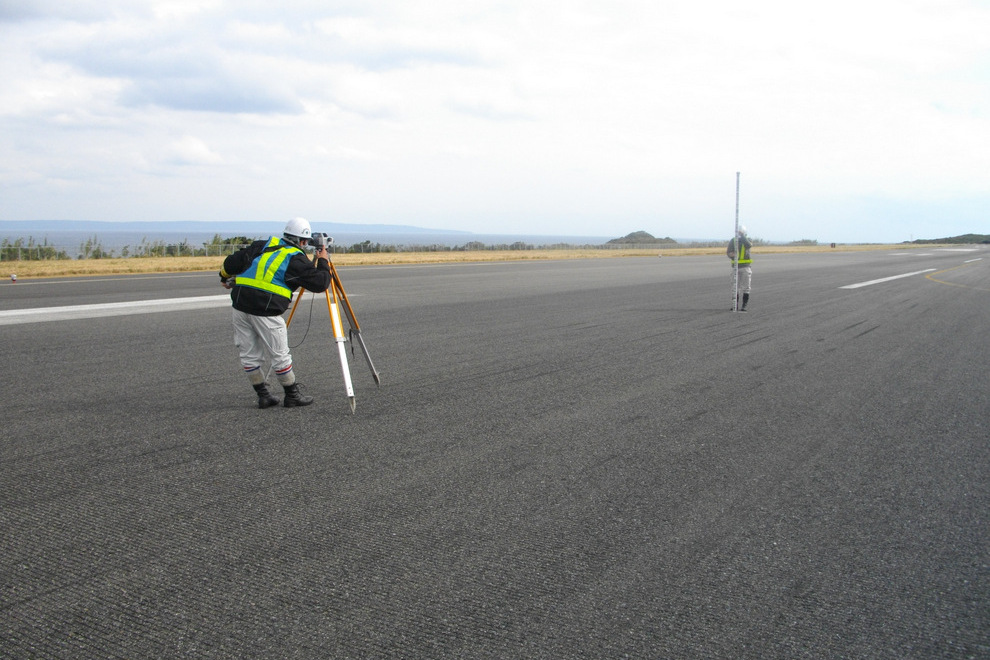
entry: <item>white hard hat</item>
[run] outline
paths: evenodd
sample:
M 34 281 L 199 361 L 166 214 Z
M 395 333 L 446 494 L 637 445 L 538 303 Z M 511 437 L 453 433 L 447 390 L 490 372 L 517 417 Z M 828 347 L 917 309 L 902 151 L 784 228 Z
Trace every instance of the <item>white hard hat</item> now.
M 743 225 L 739 225 L 738 229 L 738 233 L 743 236 L 747 235 L 747 228 Z
M 288 222 L 284 230 L 284 235 L 300 239 L 310 239 L 312 235 L 310 224 L 306 219 L 297 216 Z

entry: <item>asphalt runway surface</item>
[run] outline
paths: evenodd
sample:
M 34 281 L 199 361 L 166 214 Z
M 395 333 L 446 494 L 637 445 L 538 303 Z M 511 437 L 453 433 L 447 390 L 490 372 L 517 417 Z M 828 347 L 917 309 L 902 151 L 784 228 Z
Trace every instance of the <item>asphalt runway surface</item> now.
M 306 295 L 289 330 L 297 376 L 317 402 L 308 408 L 260 410 L 236 359 L 228 306 L 214 274 L 36 280 L 0 285 L 3 380 L 0 444 L 0 658 L 990 658 L 990 425 L 990 249 L 755 255 L 752 302 L 747 314 L 730 312 L 730 270 L 724 257 L 648 258 L 341 268 L 340 273 L 383 383 L 377 389 L 360 354 L 350 359 L 358 406 L 351 415 L 324 298 Z

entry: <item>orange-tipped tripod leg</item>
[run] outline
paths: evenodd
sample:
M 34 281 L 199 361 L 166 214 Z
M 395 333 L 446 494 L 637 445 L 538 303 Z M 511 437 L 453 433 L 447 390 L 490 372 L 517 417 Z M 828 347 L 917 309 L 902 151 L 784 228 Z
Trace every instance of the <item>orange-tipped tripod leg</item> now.
M 333 335 L 338 348 L 342 372 L 352 414 L 356 408 L 356 401 L 344 343 L 348 340 L 345 335 L 340 310 L 341 302 L 350 328 L 350 338 L 359 344 L 377 386 L 380 387 L 380 377 L 373 363 L 369 352 L 364 342 L 356 317 L 341 283 L 333 263 L 330 262 L 331 284 L 324 293 L 331 322 Z M 293 302 L 286 323 L 287 327 L 291 324 L 300 300 L 304 294 L 304 290 L 300 289 Z
M 339 311 L 337 293 L 335 287 L 331 286 L 324 292 L 326 299 L 334 337 L 338 347 L 342 373 L 352 413 L 356 410 L 356 401 L 348 363 L 346 349 L 344 344 L 346 340 Z
M 375 367 L 369 352 L 364 342 L 359 325 L 352 307 L 334 266 L 332 262 L 330 264 L 332 279 L 331 287 L 335 289 L 336 292 L 343 304 L 343 308 L 347 316 L 350 327 L 350 334 L 352 341 L 356 339 L 358 344 L 361 348 L 367 364 L 376 383 L 380 388 L 380 376 Z M 354 350 L 352 342 L 352 355 Z

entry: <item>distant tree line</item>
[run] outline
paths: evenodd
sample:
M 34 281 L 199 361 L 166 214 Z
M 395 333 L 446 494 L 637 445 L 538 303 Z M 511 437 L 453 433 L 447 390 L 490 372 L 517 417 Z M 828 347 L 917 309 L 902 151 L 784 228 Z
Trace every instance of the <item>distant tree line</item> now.
M 70 256 L 65 249 L 48 243 L 46 238 L 40 245 L 33 238 L 3 239 L 0 249 L 0 261 L 35 260 L 132 258 L 153 257 L 193 257 L 226 256 L 258 240 L 244 236 L 224 237 L 216 233 L 210 241 L 195 246 L 186 240 L 175 243 L 144 239 L 136 246 L 126 245 L 118 250 L 105 248 L 97 236 L 93 236 L 80 244 L 74 256 Z M 624 237 L 611 240 L 604 244 L 588 244 L 578 245 L 566 243 L 532 244 L 521 241 L 492 244 L 473 240 L 457 246 L 437 244 L 411 244 L 407 245 L 385 244 L 367 240 L 347 246 L 331 244 L 328 249 L 334 254 L 361 253 L 427 252 L 501 251 L 584 249 L 614 248 L 619 249 L 654 247 L 713 247 L 725 245 L 725 241 L 716 241 L 681 243 L 669 237 L 657 238 L 644 231 L 636 231 Z M 971 234 L 963 237 L 914 242 L 989 242 L 990 237 Z M 804 238 L 789 245 L 817 245 L 818 241 Z M 750 238 L 755 245 L 767 245 L 767 241 L 757 238 Z
M 0 261 L 50 260 L 61 259 L 101 259 L 118 258 L 227 256 L 259 239 L 242 236 L 225 237 L 215 234 L 212 239 L 197 246 L 185 240 L 175 243 L 167 243 L 162 240 L 149 241 L 145 238 L 136 246 L 126 245 L 119 249 L 107 249 L 96 235 L 79 244 L 74 256 L 70 256 L 66 249 L 43 242 L 39 245 L 33 238 L 3 239 L 0 249 Z M 406 245 L 386 244 L 366 240 L 347 246 L 333 244 L 329 246 L 329 251 L 336 254 L 359 253 L 429 252 L 448 252 L 490 250 L 502 250 L 568 249 L 602 247 L 598 245 L 577 246 L 570 244 L 534 245 L 519 241 L 501 244 L 488 244 L 478 241 L 471 241 L 459 246 L 435 244 Z
M 27 239 L 20 238 L 12 240 L 4 238 L 0 244 L 0 260 L 5 261 L 45 260 L 66 259 L 70 258 L 64 250 L 59 250 L 56 246 L 48 245 L 47 240 L 40 244 L 36 243 L 32 236 Z

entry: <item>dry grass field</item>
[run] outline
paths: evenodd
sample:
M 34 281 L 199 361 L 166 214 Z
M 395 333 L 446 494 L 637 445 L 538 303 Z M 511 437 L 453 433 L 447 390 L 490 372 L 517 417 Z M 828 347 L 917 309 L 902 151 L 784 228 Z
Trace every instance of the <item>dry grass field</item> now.
M 622 249 L 483 250 L 479 251 L 409 252 L 351 254 L 333 254 L 332 261 L 339 267 L 366 265 L 466 262 L 580 259 L 615 258 L 653 256 L 669 257 L 724 254 L 724 248 L 715 247 L 666 249 L 653 248 Z M 223 261 L 223 257 L 133 257 L 121 258 L 78 260 L 8 261 L 0 263 L 0 273 L 5 279 L 16 273 L 17 279 L 56 277 L 125 274 L 218 271 Z M 929 248 L 934 246 L 895 244 L 886 245 L 873 244 L 869 245 L 842 245 L 832 248 L 827 245 L 807 246 L 766 245 L 754 247 L 754 254 L 842 251 L 856 251 Z

